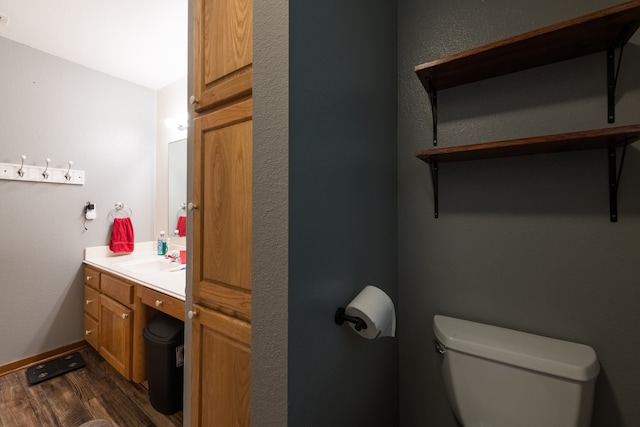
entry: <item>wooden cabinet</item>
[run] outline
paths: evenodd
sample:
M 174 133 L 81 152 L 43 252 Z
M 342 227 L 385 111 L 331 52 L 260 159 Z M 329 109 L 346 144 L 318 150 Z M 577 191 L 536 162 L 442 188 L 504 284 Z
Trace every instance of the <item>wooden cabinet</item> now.
M 85 340 L 98 351 L 100 355 L 127 379 L 137 382 L 141 382 L 145 380 L 144 350 L 134 350 L 143 348 L 143 339 L 141 333 L 146 321 L 145 316 L 140 315 L 140 301 L 135 298 L 135 284 L 89 266 L 85 266 L 84 320 Z
M 93 347 L 97 350 L 99 349 L 99 308 L 100 302 L 99 300 L 100 294 L 99 290 L 100 286 L 100 272 L 90 267 L 85 266 L 84 271 L 85 276 L 84 299 L 84 332 L 85 340 Z
M 192 212 L 192 230 L 193 266 L 192 271 L 193 321 L 190 400 L 192 426 L 250 426 L 250 412 L 251 258 L 252 202 L 252 0 L 195 0 L 194 83 L 192 102 L 194 106 L 194 152 L 192 168 L 193 184 L 192 202 L 197 207 Z
M 194 71 L 194 87 L 192 101 L 195 111 L 200 112 L 244 95 L 249 95 L 252 90 L 252 27 L 253 13 L 251 0 L 196 0 L 195 4 L 194 47 L 195 52 Z
M 194 305 L 195 315 L 193 320 L 192 347 L 192 371 L 191 422 L 193 426 L 249 427 L 250 423 L 249 401 L 250 379 L 250 344 L 251 328 L 248 323 L 198 305 Z
M 184 320 L 184 314 L 185 308 L 184 301 L 178 300 L 178 299 L 152 289 L 140 285 L 139 290 L 139 296 L 143 305 L 153 307 L 157 310 L 165 313 L 180 320 Z
M 100 304 L 99 323 L 100 327 L 99 350 L 100 355 L 116 369 L 121 374 L 127 379 L 131 379 L 132 353 L 132 327 L 133 311 L 127 307 L 104 294 L 100 295 Z

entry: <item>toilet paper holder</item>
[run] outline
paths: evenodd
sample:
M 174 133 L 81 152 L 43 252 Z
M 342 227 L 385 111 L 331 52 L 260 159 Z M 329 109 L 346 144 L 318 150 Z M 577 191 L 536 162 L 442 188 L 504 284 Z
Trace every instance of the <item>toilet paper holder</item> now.
M 367 329 L 367 324 L 362 318 L 350 316 L 345 314 L 345 308 L 339 307 L 336 311 L 334 318 L 336 325 L 342 325 L 346 321 L 355 324 L 355 331 L 359 331 L 363 329 Z

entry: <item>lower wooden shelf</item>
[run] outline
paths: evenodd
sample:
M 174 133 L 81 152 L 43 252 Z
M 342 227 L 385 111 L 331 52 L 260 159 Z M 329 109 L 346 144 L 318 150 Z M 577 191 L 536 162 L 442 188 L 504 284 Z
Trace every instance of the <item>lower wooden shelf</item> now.
M 623 162 L 621 160 L 619 168 L 616 158 L 616 147 L 624 147 L 623 156 L 628 145 L 640 139 L 640 125 L 629 125 L 576 132 L 483 143 L 451 147 L 439 147 L 416 151 L 415 156 L 429 164 L 431 173 L 434 195 L 434 216 L 438 218 L 438 163 L 444 162 L 464 161 L 538 154 L 608 148 L 609 183 L 610 199 L 610 221 L 617 222 L 617 191 Z

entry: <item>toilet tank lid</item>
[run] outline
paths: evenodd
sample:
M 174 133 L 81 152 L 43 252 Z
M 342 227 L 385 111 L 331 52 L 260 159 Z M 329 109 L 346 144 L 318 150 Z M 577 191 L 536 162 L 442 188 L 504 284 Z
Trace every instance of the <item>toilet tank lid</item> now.
M 448 349 L 531 370 L 561 377 L 577 381 L 588 381 L 593 379 L 598 375 L 600 367 L 595 351 L 589 346 L 494 326 L 439 315 L 435 315 L 433 325 L 434 335 Z

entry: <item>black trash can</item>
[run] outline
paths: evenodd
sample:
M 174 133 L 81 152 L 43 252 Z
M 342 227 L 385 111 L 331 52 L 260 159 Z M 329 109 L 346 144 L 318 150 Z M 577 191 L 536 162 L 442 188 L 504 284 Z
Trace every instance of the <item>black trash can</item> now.
M 147 324 L 143 332 L 146 356 L 146 368 L 149 391 L 150 402 L 157 411 L 167 415 L 172 414 L 182 409 L 183 392 L 184 350 L 184 322 L 160 312 Z

